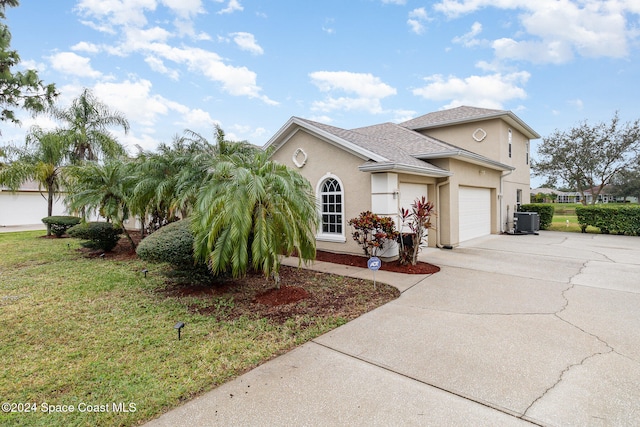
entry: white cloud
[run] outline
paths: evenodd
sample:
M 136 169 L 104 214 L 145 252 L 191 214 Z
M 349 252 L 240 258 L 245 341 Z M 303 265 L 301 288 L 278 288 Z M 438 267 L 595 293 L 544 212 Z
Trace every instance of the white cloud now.
M 198 14 L 204 13 L 205 11 L 202 5 L 202 0 L 161 0 L 162 3 L 170 9 L 177 15 L 182 18 L 189 18 Z
M 71 47 L 71 50 L 76 51 L 90 53 L 97 53 L 101 50 L 99 46 L 93 43 L 83 41 L 76 44 Z
M 483 76 L 471 76 L 463 79 L 455 76 L 444 77 L 440 75 L 434 75 L 424 78 L 428 85 L 413 90 L 413 94 L 434 101 L 452 101 L 445 106 L 448 108 L 463 105 L 471 105 L 480 107 L 502 109 L 505 102 L 517 99 L 524 99 L 528 96 L 522 87 L 528 80 L 531 75 L 527 72 L 516 72 L 509 74 L 495 74 Z
M 39 72 L 43 72 L 47 70 L 47 66 L 43 63 L 32 60 L 21 60 L 19 64 L 19 67 L 26 70 L 32 70 L 30 69 L 36 70 Z
M 462 36 L 456 37 L 453 40 L 454 43 L 458 43 L 463 45 L 466 47 L 472 47 L 477 45 L 481 43 L 476 37 L 478 35 L 482 32 L 482 24 L 478 22 L 473 22 L 472 26 L 470 31 Z
M 216 53 L 197 48 L 177 48 L 162 44 L 152 44 L 146 48 L 162 58 L 181 64 L 184 64 L 192 71 L 200 73 L 213 81 L 220 83 L 224 91 L 235 96 L 246 96 L 252 98 L 257 98 L 270 105 L 277 105 L 278 103 L 261 94 L 261 89 L 256 83 L 257 74 L 244 67 L 236 67 L 225 64 L 222 60 Z
M 149 56 L 145 58 L 145 62 L 149 65 L 152 70 L 166 75 L 173 80 L 179 80 L 180 73 L 177 70 L 168 68 L 161 59 L 153 56 Z
M 103 75 L 98 71 L 94 70 L 91 66 L 89 58 L 83 57 L 71 52 L 62 52 L 51 55 L 48 59 L 50 60 L 53 69 L 65 74 L 81 77 L 99 78 Z
M 495 54 L 497 60 L 512 60 L 529 61 L 535 63 L 552 63 L 559 64 L 567 62 L 574 56 L 570 45 L 565 42 L 557 40 L 544 42 L 536 41 L 525 41 L 519 42 L 509 38 L 496 39 L 492 44 Z
M 563 63 L 569 61 L 576 55 L 587 57 L 608 57 L 619 58 L 627 56 L 629 52 L 629 42 L 639 36 L 633 25 L 627 25 L 628 15 L 640 13 L 638 2 L 633 0 L 541 0 L 537 1 L 521 0 L 442 0 L 433 7 L 448 17 L 453 18 L 489 7 L 519 11 L 518 17 L 524 30 L 517 38 L 509 37 L 500 38 L 493 42 L 496 58 L 503 60 L 529 61 L 536 63 Z
M 335 22 L 334 18 L 328 18 L 326 19 L 325 20 L 325 25 L 322 26 L 322 30 L 328 34 L 333 35 L 331 34 L 335 34 L 336 31 L 335 30 L 333 27 L 334 22 Z
M 229 0 L 227 7 L 219 11 L 218 10 L 218 14 L 228 14 L 232 13 L 236 11 L 243 11 L 244 7 L 242 6 L 238 0 Z M 220 3 L 224 2 L 224 0 L 214 0 Z
M 424 25 L 429 19 L 426 11 L 424 7 L 420 8 L 417 8 L 409 12 L 407 23 L 410 27 L 412 32 L 417 33 L 415 34 L 420 34 L 424 33 L 425 29 Z
M 313 116 L 309 117 L 309 120 L 315 121 L 321 123 L 329 124 L 333 122 L 333 118 L 329 117 L 331 116 L 323 115 L 319 115 L 317 116 Z
M 95 85 L 93 90 L 95 95 L 100 101 L 121 112 L 131 121 L 139 124 L 143 126 L 153 126 L 157 121 L 159 116 L 165 116 L 172 110 L 179 113 L 185 113 L 188 108 L 172 102 L 158 95 L 151 95 L 152 82 L 142 79 L 137 81 L 129 80 L 118 83 L 99 83 Z
M 539 37 L 545 45 L 558 44 L 565 44 L 580 55 L 588 57 L 624 57 L 628 52 L 626 29 L 626 22 L 624 14 L 613 2 L 597 1 L 586 1 L 583 8 L 571 1 L 565 0 L 560 2 L 546 4 L 545 7 L 533 8 L 531 12 L 522 16 L 522 23 L 529 34 Z
M 249 51 L 251 53 L 255 55 L 262 55 L 264 52 L 261 46 L 257 43 L 253 34 L 245 32 L 238 32 L 234 33 L 231 33 L 230 36 L 233 37 L 233 41 L 239 46 L 241 50 Z
M 383 112 L 380 100 L 397 93 L 396 89 L 384 83 L 377 77 L 370 74 L 341 71 L 337 72 L 323 71 L 318 71 L 310 74 L 313 84 L 317 86 L 322 92 L 335 93 L 344 93 L 356 96 L 342 96 L 338 97 L 328 96 L 325 100 L 314 102 L 312 108 L 316 111 L 322 111 L 327 112 L 335 110 L 361 110 L 376 114 Z
M 81 0 L 77 8 L 84 15 L 107 22 L 111 28 L 124 36 L 122 41 L 114 46 L 103 47 L 109 54 L 123 56 L 134 54 L 142 54 L 152 69 L 176 80 L 183 71 L 169 68 L 168 61 L 187 68 L 191 72 L 199 74 L 221 85 L 222 90 L 232 95 L 259 99 L 269 105 L 277 105 L 277 102 L 262 94 L 262 90 L 257 84 L 257 74 L 246 67 L 229 65 L 216 53 L 199 48 L 190 47 L 186 45 L 175 47 L 168 43 L 174 35 L 159 26 L 143 29 L 146 20 L 144 12 L 156 8 L 155 0 L 104 0 L 105 6 L 101 0 Z M 179 20 L 201 12 L 202 4 L 197 0 L 190 0 L 182 4 L 181 0 L 159 0 L 172 9 L 179 16 Z M 233 33 L 234 41 L 240 48 L 256 54 L 262 54 L 263 50 L 256 42 L 252 33 Z M 230 0 L 227 7 L 236 10 L 243 10 L 238 1 Z M 193 32 L 192 37 L 208 38 L 206 34 L 197 35 Z M 133 15 L 128 19 L 124 19 L 125 11 Z M 184 31 L 190 31 L 187 27 Z
M 103 24 L 105 21 L 117 25 L 137 26 L 140 27 L 146 25 L 147 21 L 145 15 L 145 11 L 153 11 L 156 7 L 156 0 L 80 0 L 75 8 L 82 16 L 89 18 L 97 19 L 103 23 L 99 24 L 94 23 L 94 28 L 106 32 L 111 27 Z
M 402 122 L 407 121 L 417 116 L 417 112 L 413 110 L 395 110 L 391 113 L 393 113 L 393 117 L 392 121 L 396 123 L 400 123 Z
M 396 90 L 390 86 L 382 82 L 379 78 L 367 73 L 356 73 L 344 71 L 333 72 L 329 71 L 318 71 L 310 74 L 313 82 L 320 90 L 326 92 L 336 90 L 341 90 L 350 93 L 354 93 L 362 97 L 369 97 L 382 98 L 396 94 Z
M 584 106 L 583 100 L 579 99 L 568 100 L 568 104 L 573 106 L 578 110 L 582 110 Z
M 167 99 L 152 92 L 152 83 L 147 80 L 142 79 L 138 80 L 128 80 L 117 83 L 99 83 L 94 86 L 93 91 L 96 97 L 112 109 L 122 112 L 132 124 L 136 125 L 128 136 L 121 132 L 115 132 L 121 142 L 130 148 L 137 144 L 146 149 L 154 149 L 159 142 L 169 142 L 167 141 L 159 141 L 153 137 L 156 128 L 160 122 L 169 123 L 179 129 L 192 129 L 201 132 L 212 127 L 215 122 L 206 111 L 199 109 L 192 109 L 182 104 Z

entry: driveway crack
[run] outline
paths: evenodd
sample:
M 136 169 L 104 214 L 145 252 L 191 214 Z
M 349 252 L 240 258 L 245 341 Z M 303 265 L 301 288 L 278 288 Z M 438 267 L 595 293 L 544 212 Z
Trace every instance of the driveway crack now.
M 562 291 L 561 295 L 565 302 L 562 308 L 553 314 L 556 318 L 585 334 L 592 337 L 605 346 L 605 350 L 593 353 L 583 358 L 580 362 L 571 364 L 561 371 L 556 381 L 549 387 L 528 406 L 523 413 L 523 417 L 527 415 L 528 411 L 538 402 L 543 399 L 546 395 L 560 384 L 567 373 L 576 367 L 584 365 L 584 363 L 593 358 L 607 354 L 614 353 L 618 354 L 612 346 L 600 337 L 565 319 L 561 315 L 561 313 L 566 310 L 569 304 L 569 299 L 566 293 L 576 287 L 575 283 L 572 283 L 575 278 L 580 275 L 587 266 L 588 262 L 587 260 L 578 272 L 569 279 L 569 286 Z
M 589 355 L 584 358 L 578 363 L 571 364 L 566 367 L 560 374 L 556 382 L 549 387 L 527 407 L 521 416 L 526 417 L 529 410 L 538 402 L 544 398 L 547 394 L 558 386 L 562 381 L 565 375 L 566 374 L 575 367 L 584 365 L 583 364 L 587 361 L 598 356 L 608 354 L 614 352 L 613 348 L 607 345 L 609 351 L 597 352 Z

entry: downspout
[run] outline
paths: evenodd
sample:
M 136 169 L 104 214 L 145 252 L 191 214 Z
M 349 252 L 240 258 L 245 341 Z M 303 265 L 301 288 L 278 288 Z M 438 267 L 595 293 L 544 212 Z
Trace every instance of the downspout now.
M 440 188 L 446 184 L 449 184 L 449 177 L 447 177 L 446 180 L 440 183 L 436 184 L 436 247 L 442 249 L 443 245 L 441 244 L 440 229 L 440 208 L 441 210 L 440 201 Z
M 500 203 L 500 230 L 501 234 L 505 232 L 505 228 L 504 226 L 509 223 L 508 222 L 509 218 L 506 218 L 506 220 L 503 224 L 502 217 L 503 219 L 503 200 L 504 202 L 503 195 L 503 181 L 505 177 L 513 173 L 513 170 L 511 170 L 504 174 L 501 174 L 500 181 L 500 192 L 498 196 Z

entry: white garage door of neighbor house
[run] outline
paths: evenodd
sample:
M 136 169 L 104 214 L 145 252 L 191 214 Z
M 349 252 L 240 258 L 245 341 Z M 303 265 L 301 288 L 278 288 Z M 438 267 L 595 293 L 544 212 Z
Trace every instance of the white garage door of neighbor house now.
M 459 241 L 461 242 L 475 238 L 491 234 L 491 196 L 490 189 L 485 188 L 465 187 L 459 187 Z

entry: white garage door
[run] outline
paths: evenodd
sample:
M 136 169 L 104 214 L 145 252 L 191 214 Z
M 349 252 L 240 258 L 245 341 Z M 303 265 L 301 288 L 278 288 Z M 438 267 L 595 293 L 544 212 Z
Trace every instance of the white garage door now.
M 465 187 L 459 187 L 459 241 L 461 242 L 475 238 L 491 234 L 491 196 L 490 189 L 485 188 Z

